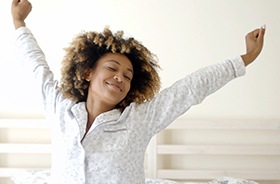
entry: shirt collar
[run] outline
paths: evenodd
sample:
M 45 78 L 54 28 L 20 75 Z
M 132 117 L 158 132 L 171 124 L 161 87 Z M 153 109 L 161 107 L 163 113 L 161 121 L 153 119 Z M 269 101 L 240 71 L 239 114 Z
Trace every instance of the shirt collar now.
M 86 128 L 87 123 L 88 119 L 88 114 L 86 108 L 86 103 L 84 102 L 80 102 L 76 104 L 71 108 L 71 111 L 80 127 L 82 132 L 81 133 L 83 134 Z M 118 120 L 121 114 L 121 113 L 118 109 L 114 109 L 103 113 L 96 117 L 96 118 L 93 124 L 94 126 L 98 126 L 98 125 L 103 123 L 110 122 Z

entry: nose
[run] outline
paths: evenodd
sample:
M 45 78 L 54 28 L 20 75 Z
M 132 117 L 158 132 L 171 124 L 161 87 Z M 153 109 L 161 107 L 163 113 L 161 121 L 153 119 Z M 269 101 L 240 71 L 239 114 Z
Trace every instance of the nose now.
M 118 75 L 115 75 L 114 78 L 116 80 L 119 82 L 123 82 L 123 78 Z

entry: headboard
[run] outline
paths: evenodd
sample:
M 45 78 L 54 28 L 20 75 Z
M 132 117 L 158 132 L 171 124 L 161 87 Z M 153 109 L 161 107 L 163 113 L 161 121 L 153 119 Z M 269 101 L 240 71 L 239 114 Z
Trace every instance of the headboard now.
M 152 139 L 146 151 L 145 170 L 147 178 L 161 178 L 179 181 L 188 181 L 192 182 L 207 181 L 223 176 L 228 176 L 252 180 L 256 181 L 262 184 L 273 184 L 280 183 L 280 120 L 208 120 L 178 119 L 163 131 L 161 132 Z M 46 119 L 0 119 L 0 184 L 11 184 L 10 177 L 16 172 L 20 170 L 33 169 L 49 169 L 51 161 L 51 151 L 50 128 Z
M 266 120 L 194 120 L 178 119 L 165 130 L 157 135 L 151 142 L 148 151 L 148 167 L 151 177 L 165 178 L 174 180 L 187 181 L 208 181 L 215 178 L 223 176 L 228 176 L 253 180 L 262 183 L 280 183 L 280 121 Z
M 19 172 L 29 169 L 41 169 L 43 170 L 51 167 L 51 140 L 50 127 L 46 119 L 0 119 L 0 184 L 12 184 L 10 177 Z

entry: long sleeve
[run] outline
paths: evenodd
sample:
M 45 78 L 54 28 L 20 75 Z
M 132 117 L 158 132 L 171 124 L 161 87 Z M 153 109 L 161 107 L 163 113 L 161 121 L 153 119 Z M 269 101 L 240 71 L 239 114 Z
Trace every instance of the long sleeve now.
M 35 86 L 39 88 L 42 94 L 43 101 L 45 109 L 47 113 L 55 113 L 55 100 L 61 96 L 58 89 L 58 82 L 54 80 L 54 76 L 47 63 L 44 54 L 33 35 L 29 29 L 25 27 L 20 27 L 22 28 L 17 29 L 15 33 L 16 34 L 15 39 L 16 48 L 20 58 L 23 60 L 24 66 L 29 72 L 33 73 L 36 82 Z
M 171 86 L 167 88 L 162 91 L 150 102 L 143 104 L 139 106 L 135 106 L 135 111 L 137 111 L 139 115 L 139 119 L 142 119 L 142 122 L 146 124 L 151 134 L 151 136 L 162 130 L 178 117 L 190 109 L 194 105 L 201 103 L 206 97 L 220 89 L 230 81 L 238 77 L 245 75 L 245 67 L 241 57 L 238 56 L 207 67 L 205 67 L 195 72 L 176 82 Z
M 33 35 L 29 29 L 25 27 L 22 27 L 16 30 L 16 47 L 21 60 L 23 60 L 25 69 L 34 74 L 36 84 L 33 84 L 41 90 L 46 115 L 52 124 L 52 174 L 53 183 L 85 183 L 84 168 L 84 151 L 80 143 L 80 133 L 79 124 L 71 115 L 71 107 L 76 103 L 66 98 L 64 98 L 58 87 L 58 82 L 54 78 L 53 74 L 46 61 L 45 56 L 35 39 Z M 74 154 L 78 156 L 73 157 Z

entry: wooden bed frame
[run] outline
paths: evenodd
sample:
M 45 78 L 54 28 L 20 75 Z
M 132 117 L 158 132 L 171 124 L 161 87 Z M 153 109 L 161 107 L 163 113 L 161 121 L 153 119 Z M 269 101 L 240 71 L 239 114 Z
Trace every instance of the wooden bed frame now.
M 161 178 L 179 181 L 188 181 L 192 182 L 209 181 L 217 177 L 228 176 L 252 180 L 264 184 L 280 184 L 280 120 L 202 120 L 178 119 L 168 127 L 153 138 L 150 143 L 146 152 L 145 168 L 146 178 Z M 46 119 L 0 119 L 0 184 L 11 184 L 10 178 L 15 172 L 28 169 L 50 169 L 50 163 L 51 150 L 50 139 L 50 128 Z M 41 138 L 34 139 L 34 137 L 27 141 L 17 140 L 15 137 L 22 132 L 29 134 L 33 131 L 39 132 Z M 25 163 L 21 159 L 18 163 L 8 156 L 13 155 L 18 159 L 25 158 Z M 36 163 L 39 157 L 41 164 Z M 27 137 L 33 135 L 21 135 Z M 33 158 L 35 154 L 37 159 Z

